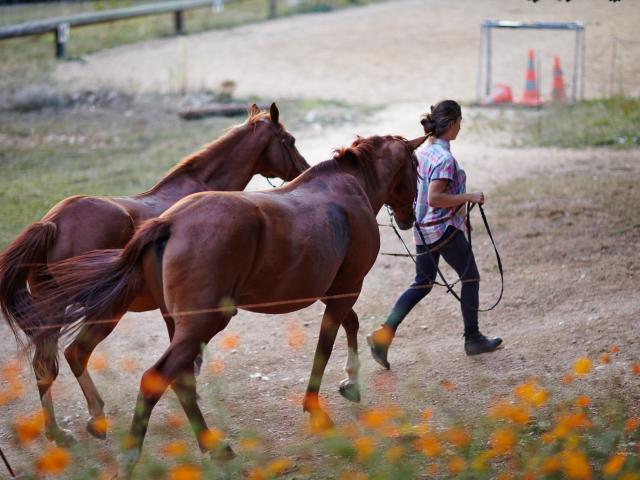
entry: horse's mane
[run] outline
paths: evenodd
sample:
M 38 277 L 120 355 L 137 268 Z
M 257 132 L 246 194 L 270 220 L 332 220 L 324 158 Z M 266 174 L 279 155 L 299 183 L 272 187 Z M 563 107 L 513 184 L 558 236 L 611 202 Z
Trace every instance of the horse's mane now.
M 391 140 L 401 140 L 406 146 L 406 139 L 400 136 L 389 135 L 385 136 L 374 136 L 365 138 L 358 136 L 351 146 L 347 147 L 342 147 L 334 150 L 332 159 L 338 163 L 338 165 L 345 169 L 353 168 L 354 166 L 364 173 L 365 180 L 373 187 L 377 187 L 378 180 L 373 174 L 372 169 L 368 167 L 368 163 L 372 160 L 374 150 L 378 148 L 383 144 Z
M 257 111 L 254 113 L 249 112 L 249 116 L 246 123 L 253 124 L 263 120 L 270 120 L 270 112 L 266 111 Z
M 256 123 L 270 119 L 270 113 L 267 111 L 258 111 L 253 113 L 249 112 L 249 116 L 244 123 L 231 126 L 225 130 L 222 136 L 203 146 L 200 150 L 188 155 L 175 165 L 163 176 L 161 180 L 148 190 L 139 195 L 151 194 L 167 182 L 192 168 L 198 162 L 211 156 L 212 151 L 216 150 L 229 140 L 241 128 L 248 125 L 255 125 Z
M 333 151 L 333 159 L 340 162 L 350 155 L 352 155 L 356 158 L 358 162 L 366 162 L 370 160 L 374 149 L 391 140 L 398 140 L 406 143 L 407 141 L 404 137 L 393 135 L 387 135 L 385 136 L 372 136 L 367 138 L 359 136 L 354 141 L 351 146 L 338 148 Z

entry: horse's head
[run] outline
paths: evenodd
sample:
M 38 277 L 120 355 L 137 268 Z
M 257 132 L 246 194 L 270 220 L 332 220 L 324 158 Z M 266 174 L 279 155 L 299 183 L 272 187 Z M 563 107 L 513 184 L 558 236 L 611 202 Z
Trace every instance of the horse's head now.
M 417 160 L 414 151 L 419 146 L 428 138 L 424 136 L 413 140 L 408 141 L 399 137 L 390 137 L 393 141 L 388 143 L 389 155 L 394 161 L 390 163 L 397 166 L 396 170 L 386 197 L 384 203 L 388 205 L 393 212 L 394 217 L 400 229 L 405 230 L 411 228 L 415 220 L 414 209 L 414 204 L 417 193 Z
M 295 139 L 279 121 L 279 111 L 276 105 L 272 103 L 269 113 L 261 112 L 255 104 L 251 107 L 249 120 L 254 126 L 256 131 L 264 141 L 264 147 L 256 165 L 255 172 L 266 177 L 278 177 L 287 181 L 292 180 L 310 167 L 295 145 Z

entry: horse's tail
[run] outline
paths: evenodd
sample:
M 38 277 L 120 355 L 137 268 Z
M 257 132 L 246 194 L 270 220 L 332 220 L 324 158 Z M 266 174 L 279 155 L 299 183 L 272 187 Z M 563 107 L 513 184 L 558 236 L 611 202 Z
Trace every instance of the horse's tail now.
M 107 322 L 112 321 L 112 312 L 125 309 L 139 291 L 142 280 L 142 258 L 149 245 L 168 240 L 170 233 L 170 220 L 157 218 L 145 222 L 123 249 L 96 250 L 85 254 L 49 264 L 49 271 L 54 279 L 44 282 L 42 291 L 35 300 L 38 312 L 48 318 L 48 327 L 39 331 L 36 341 L 57 341 L 62 329 L 68 334 L 71 329 L 75 330 L 88 321 Z M 161 256 L 163 250 L 159 247 L 155 252 Z
M 18 330 L 22 330 L 30 338 L 41 326 L 41 319 L 34 310 L 33 300 L 29 290 L 28 281 L 30 275 L 37 275 L 39 270 L 43 269 L 46 264 L 48 252 L 56 239 L 57 225 L 51 221 L 35 222 L 25 229 L 0 255 L 0 309 L 5 319 L 11 328 L 19 345 L 23 343 Z

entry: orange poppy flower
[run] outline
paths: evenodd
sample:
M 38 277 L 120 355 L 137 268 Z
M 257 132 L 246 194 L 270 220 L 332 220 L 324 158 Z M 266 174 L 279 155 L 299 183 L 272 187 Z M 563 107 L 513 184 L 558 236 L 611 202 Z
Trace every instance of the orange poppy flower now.
M 57 447 L 50 447 L 40 456 L 36 462 L 36 469 L 39 474 L 44 475 L 59 475 L 65 472 L 71 461 L 71 455 L 67 450 Z
M 31 415 L 22 415 L 18 416 L 14 424 L 14 428 L 19 442 L 24 445 L 30 443 L 36 439 L 44 428 L 44 423 L 45 417 L 43 411 L 38 411 Z
M 592 362 L 588 357 L 583 357 L 579 359 L 574 363 L 574 374 L 581 376 L 587 375 L 591 371 L 592 367 Z
M 198 466 L 190 464 L 184 464 L 175 467 L 170 470 L 168 476 L 169 480 L 200 480 L 202 477 L 202 471 Z

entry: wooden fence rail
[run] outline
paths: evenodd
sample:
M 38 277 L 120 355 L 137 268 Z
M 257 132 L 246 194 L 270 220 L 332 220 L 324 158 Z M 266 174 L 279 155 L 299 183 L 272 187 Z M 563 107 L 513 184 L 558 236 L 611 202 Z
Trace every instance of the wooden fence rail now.
M 65 54 L 65 45 L 68 41 L 71 27 L 82 26 L 115 21 L 143 16 L 169 13 L 174 12 L 174 22 L 176 33 L 182 33 L 184 25 L 183 18 L 183 11 L 215 6 L 218 2 L 210 0 L 183 0 L 151 4 L 147 4 L 98 12 L 90 12 L 21 23 L 0 28 L 0 40 L 26 36 L 37 35 L 51 32 L 55 33 L 55 53 L 57 58 L 63 58 Z M 267 0 L 269 4 L 269 17 L 276 17 L 276 0 Z M 240 0 L 218 0 L 221 5 L 235 2 Z

